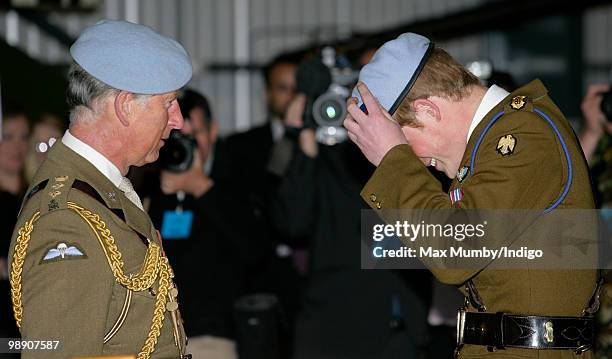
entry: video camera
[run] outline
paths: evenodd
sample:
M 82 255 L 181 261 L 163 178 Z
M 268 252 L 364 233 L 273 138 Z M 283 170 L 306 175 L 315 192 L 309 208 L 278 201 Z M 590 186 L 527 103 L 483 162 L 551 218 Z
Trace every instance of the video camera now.
M 316 129 L 316 138 L 319 143 L 327 145 L 333 145 L 347 140 L 347 131 L 341 126 L 347 114 L 346 101 L 350 95 L 352 86 L 356 83 L 359 74 L 351 68 L 349 62 L 343 57 L 337 57 L 335 49 L 331 47 L 324 47 L 320 57 L 305 61 L 298 67 L 296 78 L 298 92 L 304 93 L 307 98 L 306 107 L 304 113 L 304 127 Z
M 194 155 L 193 154 L 196 147 L 196 143 L 194 138 L 183 134 L 178 130 L 172 130 L 165 144 L 160 150 L 158 162 L 161 168 L 161 169 L 173 172 L 183 172 L 189 169 L 192 164 Z

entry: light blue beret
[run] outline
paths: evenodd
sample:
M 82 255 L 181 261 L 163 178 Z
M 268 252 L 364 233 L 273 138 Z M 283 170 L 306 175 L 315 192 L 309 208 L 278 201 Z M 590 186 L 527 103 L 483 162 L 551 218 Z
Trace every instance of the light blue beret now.
M 184 48 L 174 40 L 159 34 L 149 27 L 124 21 L 102 20 L 83 31 L 70 49 L 73 59 L 90 75 L 114 88 L 140 94 L 158 94 L 175 91 L 184 86 L 190 79 L 192 75 L 192 67 L 189 56 Z
M 433 44 L 426 38 L 420 35 L 412 33 L 404 33 L 397 38 L 387 42 L 377 50 L 370 62 L 361 69 L 358 80 L 366 84 L 371 93 L 375 96 L 383 107 L 391 114 L 395 112 L 411 88 L 430 54 L 433 49 Z M 358 105 L 362 110 L 366 109 L 355 86 L 352 95 L 358 99 Z

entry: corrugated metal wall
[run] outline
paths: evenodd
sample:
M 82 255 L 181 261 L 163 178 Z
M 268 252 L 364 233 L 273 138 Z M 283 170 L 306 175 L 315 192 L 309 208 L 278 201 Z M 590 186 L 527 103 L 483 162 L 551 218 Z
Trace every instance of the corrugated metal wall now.
M 187 48 L 192 57 L 195 73 L 190 85 L 204 92 L 211 98 L 223 134 L 244 130 L 264 120 L 263 82 L 260 73 L 207 71 L 207 64 L 225 62 L 263 63 L 282 51 L 298 48 L 317 40 L 328 40 L 346 37 L 355 31 L 376 31 L 421 19 L 436 17 L 475 6 L 487 0 L 237 0 L 102 0 L 94 13 L 56 13 L 51 15 L 50 20 L 76 37 L 81 30 L 101 18 L 125 19 L 151 26 L 164 34 L 175 38 Z M 585 82 L 608 81 L 612 59 L 612 7 L 590 9 L 585 15 L 584 30 Z M 31 56 L 47 63 L 66 63 L 70 60 L 66 48 L 12 12 L 0 12 L 0 35 L 10 43 L 21 48 Z M 480 58 L 491 58 L 500 70 L 510 67 L 504 54 L 507 49 L 500 36 L 493 33 L 452 40 L 441 45 L 462 62 Z
M 190 85 L 204 92 L 211 98 L 223 134 L 244 130 L 263 121 L 265 112 L 263 93 L 263 81 L 259 73 L 240 72 L 206 72 L 207 64 L 225 62 L 264 63 L 280 52 L 301 47 L 318 40 L 330 40 L 349 36 L 354 31 L 376 31 L 419 19 L 439 16 L 476 5 L 481 1 L 473 0 L 253 0 L 104 0 L 94 13 L 85 14 L 55 13 L 49 19 L 76 37 L 81 30 L 101 18 L 124 19 L 152 26 L 160 32 L 178 40 L 186 47 L 191 55 L 195 71 L 194 77 Z M 0 13 L 0 34 L 11 44 L 18 46 L 31 56 L 47 63 L 66 63 L 70 61 L 66 48 L 14 13 Z M 452 53 L 462 59 L 470 59 L 483 56 L 480 50 L 480 37 L 472 37 L 447 44 Z

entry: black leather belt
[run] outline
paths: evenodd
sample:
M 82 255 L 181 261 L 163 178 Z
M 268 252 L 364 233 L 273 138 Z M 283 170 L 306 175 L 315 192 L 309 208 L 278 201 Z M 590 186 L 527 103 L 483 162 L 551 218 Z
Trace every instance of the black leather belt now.
M 457 326 L 457 341 L 458 347 L 464 344 L 487 346 L 490 350 L 508 347 L 532 349 L 568 349 L 580 352 L 588 350 L 592 347 L 594 338 L 594 322 L 592 317 L 561 317 L 525 316 L 500 313 L 479 313 L 459 311 Z

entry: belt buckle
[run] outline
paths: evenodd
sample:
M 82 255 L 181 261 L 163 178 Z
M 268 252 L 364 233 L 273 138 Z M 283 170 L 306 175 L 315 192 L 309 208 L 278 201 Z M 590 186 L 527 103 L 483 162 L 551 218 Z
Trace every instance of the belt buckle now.
M 464 334 L 466 315 L 466 310 L 462 309 L 457 311 L 457 331 L 456 344 L 458 348 L 464 344 Z
M 577 355 L 579 355 L 591 349 L 591 344 L 584 344 L 575 349 L 574 352 Z

